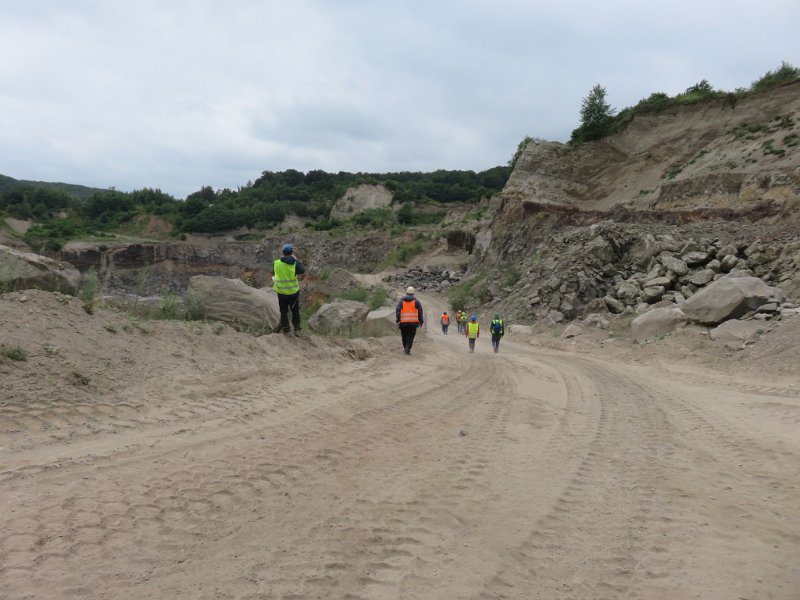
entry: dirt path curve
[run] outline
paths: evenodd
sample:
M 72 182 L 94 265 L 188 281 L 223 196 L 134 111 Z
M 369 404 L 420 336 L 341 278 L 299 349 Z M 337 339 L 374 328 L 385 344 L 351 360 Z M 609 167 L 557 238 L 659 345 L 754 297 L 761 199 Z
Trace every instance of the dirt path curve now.
M 800 476 L 800 399 L 792 388 L 729 385 L 714 376 L 687 378 L 504 341 L 498 355 L 482 337 L 471 356 L 462 336 L 441 335 L 433 320 L 408 358 L 400 350 L 365 361 L 336 362 L 297 378 L 259 372 L 209 376 L 193 385 L 164 382 L 164 393 L 109 416 L 117 425 L 113 432 L 78 430 L 67 441 L 44 445 L 38 431 L 16 418 L 14 434 L 4 433 L 0 443 L 6 450 L 0 470 L 0 597 L 7 598 L 382 599 L 572 598 L 713 599 L 750 598 L 796 599 L 800 584 L 800 515 L 796 509 Z M 63 416 L 38 413 L 38 423 L 63 428 Z

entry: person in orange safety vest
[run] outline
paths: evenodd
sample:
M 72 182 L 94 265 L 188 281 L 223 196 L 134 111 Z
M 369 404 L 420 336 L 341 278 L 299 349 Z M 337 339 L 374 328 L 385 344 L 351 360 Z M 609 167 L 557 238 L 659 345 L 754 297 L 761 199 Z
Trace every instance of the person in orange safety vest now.
M 424 318 L 422 304 L 414 297 L 415 291 L 413 287 L 409 286 L 406 291 L 406 295 L 402 297 L 396 308 L 396 322 L 399 327 L 404 350 L 406 356 L 410 354 L 417 328 L 424 324 Z
M 442 315 L 440 320 L 442 328 L 443 335 L 447 335 L 450 322 L 450 318 L 447 312 L 445 311 Z

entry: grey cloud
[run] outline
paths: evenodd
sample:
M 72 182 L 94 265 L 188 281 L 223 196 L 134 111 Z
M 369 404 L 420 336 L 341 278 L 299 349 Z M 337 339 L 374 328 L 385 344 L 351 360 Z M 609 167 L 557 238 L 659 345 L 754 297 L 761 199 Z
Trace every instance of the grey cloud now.
M 255 0 L 112 3 L 96 0 L 56 3 L 43 0 L 5 0 L 0 30 L 0 173 L 27 179 L 51 179 L 126 189 L 155 186 L 181 197 L 205 185 L 236 188 L 263 171 L 288 168 L 363 171 L 430 170 L 441 168 L 485 169 L 507 161 L 526 134 L 565 141 L 577 123 L 581 99 L 595 82 L 605 85 L 612 104 L 621 109 L 658 90 L 673 94 L 704 78 L 725 89 L 746 85 L 785 59 L 798 65 L 795 24 L 800 21 L 800 5 L 788 0 L 649 3 L 633 0 L 543 2 L 517 0 L 374 3 L 363 0 L 282 2 Z M 764 43 L 764 24 L 769 23 L 769 43 Z

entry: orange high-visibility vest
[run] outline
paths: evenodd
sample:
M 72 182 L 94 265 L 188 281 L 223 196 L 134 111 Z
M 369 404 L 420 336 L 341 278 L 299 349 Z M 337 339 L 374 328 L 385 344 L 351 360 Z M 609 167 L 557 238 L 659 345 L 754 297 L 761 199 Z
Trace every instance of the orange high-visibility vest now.
M 445 325 L 449 325 L 450 319 L 449 321 L 449 317 L 447 314 L 443 314 L 441 318 L 441 323 Z
M 400 315 L 400 323 L 410 323 L 419 324 L 419 314 L 416 305 L 416 301 L 412 299 L 413 300 L 403 300 Z

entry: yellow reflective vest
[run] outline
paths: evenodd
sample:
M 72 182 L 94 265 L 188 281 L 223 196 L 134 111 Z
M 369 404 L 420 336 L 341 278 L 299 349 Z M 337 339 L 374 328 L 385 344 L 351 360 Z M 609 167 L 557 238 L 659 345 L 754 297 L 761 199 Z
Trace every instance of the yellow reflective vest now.
M 274 279 L 273 288 L 278 294 L 291 295 L 300 292 L 300 285 L 296 275 L 296 263 L 292 264 L 288 264 L 277 258 L 273 265 Z
M 467 335 L 469 339 L 476 339 L 479 334 L 479 323 L 470 321 L 467 325 Z

